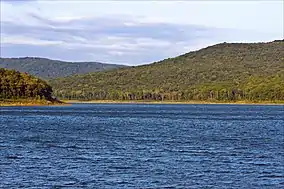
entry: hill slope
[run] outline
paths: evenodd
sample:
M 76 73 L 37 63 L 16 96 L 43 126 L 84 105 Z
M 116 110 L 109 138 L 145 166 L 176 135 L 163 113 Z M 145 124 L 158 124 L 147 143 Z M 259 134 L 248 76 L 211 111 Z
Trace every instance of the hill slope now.
M 51 84 L 54 88 L 57 95 L 64 98 L 73 99 L 106 99 L 129 100 L 220 100 L 224 101 L 239 100 L 284 100 L 284 40 L 279 40 L 274 42 L 264 43 L 225 43 L 219 44 L 202 49 L 198 51 L 188 53 L 175 58 L 171 58 L 148 65 L 125 68 L 109 71 L 78 75 L 52 80 Z
M 52 89 L 50 85 L 49 85 L 44 81 L 28 74 L 17 72 L 19 71 L 4 69 L 5 68 L 0 68 L 0 101 L 13 100 L 17 101 L 20 100 L 42 100 L 49 101 L 53 102 L 56 101 L 52 96 Z
M 32 75 L 47 79 L 68 76 L 74 74 L 84 74 L 84 73 L 100 71 L 111 69 L 124 67 L 123 65 L 107 64 L 95 62 L 66 62 L 55 60 L 46 59 L 44 58 L 27 57 L 25 58 L 0 58 L 0 67 L 10 69 L 14 69 L 21 72 L 26 72 Z

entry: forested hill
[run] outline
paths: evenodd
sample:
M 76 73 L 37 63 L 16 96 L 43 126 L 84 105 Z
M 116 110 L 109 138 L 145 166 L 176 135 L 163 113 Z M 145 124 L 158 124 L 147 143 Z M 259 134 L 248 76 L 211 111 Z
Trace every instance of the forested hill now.
M 49 85 L 44 81 L 28 74 L 19 72 L 14 70 L 10 70 L 2 68 L 0 68 L 0 101 L 11 100 L 21 100 L 25 99 L 34 100 L 42 100 L 53 101 L 51 102 L 58 101 L 52 97 L 52 89 L 50 85 Z
M 84 74 L 84 73 L 100 71 L 124 67 L 123 65 L 107 64 L 95 62 L 65 62 L 56 60 L 52 60 L 44 58 L 28 57 L 23 58 L 0 58 L 0 67 L 10 69 L 14 69 L 21 72 L 26 72 L 32 75 L 37 76 L 41 78 L 47 79 L 68 76 L 74 74 Z
M 203 100 L 226 101 L 248 100 L 251 101 L 267 101 L 284 100 L 284 40 L 278 40 L 267 43 L 225 43 L 219 44 L 173 58 L 168 59 L 148 65 L 124 68 L 109 71 L 78 75 L 52 80 L 51 84 L 54 88 L 57 96 L 69 99 L 99 100 L 103 99 L 116 100 Z

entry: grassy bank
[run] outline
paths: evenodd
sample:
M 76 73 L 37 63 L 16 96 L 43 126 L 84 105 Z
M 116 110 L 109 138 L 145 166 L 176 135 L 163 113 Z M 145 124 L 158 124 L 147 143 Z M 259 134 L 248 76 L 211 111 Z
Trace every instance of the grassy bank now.
M 284 101 L 272 101 L 274 102 L 268 101 L 253 102 L 251 101 L 128 101 L 110 100 L 93 100 L 89 101 L 71 100 L 63 100 L 63 102 L 71 104 L 72 103 L 96 103 L 115 104 L 121 103 L 132 104 L 230 104 L 257 105 L 284 105 Z
M 41 100 L 27 99 L 19 99 L 15 100 L 9 99 L 2 100 L 4 99 L 0 100 L 0 106 L 41 106 L 46 105 L 44 106 L 53 105 L 67 105 L 66 103 L 59 101 L 53 101 L 53 102 L 45 100 Z

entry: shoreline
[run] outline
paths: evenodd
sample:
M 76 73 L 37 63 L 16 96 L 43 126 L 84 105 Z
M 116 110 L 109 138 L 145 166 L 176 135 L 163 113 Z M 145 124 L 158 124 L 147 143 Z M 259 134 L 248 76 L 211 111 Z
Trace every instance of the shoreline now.
M 18 106 L 59 106 L 70 105 L 70 104 L 63 102 L 59 103 L 61 102 L 42 101 L 44 100 L 37 101 L 39 100 L 3 100 L 5 101 L 0 101 L 0 107 Z
M 62 104 L 43 104 L 37 103 L 39 104 L 33 103 L 14 103 L 8 104 L 10 103 L 6 103 L 4 104 L 0 104 L 0 107 L 9 107 L 18 106 L 25 107 L 40 106 L 69 106 L 72 104 L 64 104 L 66 103 Z
M 21 101 L 0 101 L 0 107 L 19 106 L 70 106 L 73 104 L 194 104 L 199 105 L 197 104 L 210 105 L 240 105 L 280 105 L 284 106 L 284 102 L 281 101 L 277 102 L 252 102 L 244 101 L 228 102 L 198 101 L 129 101 L 109 100 L 93 100 L 89 101 L 71 100 L 61 100 L 61 103 L 59 102 L 42 101 L 30 100 L 25 100 Z
M 107 100 L 93 100 L 89 101 L 71 100 L 61 100 L 65 103 L 70 104 L 204 104 L 204 105 L 209 104 L 213 104 L 236 105 L 284 105 L 284 102 L 280 101 L 281 102 L 250 102 L 246 101 L 226 102 L 220 102 L 200 101 L 127 101 Z

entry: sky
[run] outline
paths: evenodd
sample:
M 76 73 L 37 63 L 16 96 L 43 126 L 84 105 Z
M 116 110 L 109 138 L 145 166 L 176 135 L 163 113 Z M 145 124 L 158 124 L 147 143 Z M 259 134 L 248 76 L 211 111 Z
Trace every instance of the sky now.
M 273 0 L 265 1 L 261 0 L 251 1 L 240 0 L 236 1 L 211 1 L 207 0 L 191 1 L 164 1 L 160 0 L 152 1 L 147 0 L 141 1 L 127 1 L 71 0 L 64 1 L 56 0 L 1 0 L 1 13 L 0 17 L 1 31 L 1 57 L 21 57 L 34 56 L 69 61 L 92 61 L 130 65 L 146 64 L 167 58 L 173 57 L 218 43 L 227 42 L 266 42 L 284 38 L 283 29 L 284 5 L 282 0 Z

